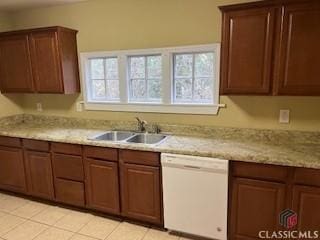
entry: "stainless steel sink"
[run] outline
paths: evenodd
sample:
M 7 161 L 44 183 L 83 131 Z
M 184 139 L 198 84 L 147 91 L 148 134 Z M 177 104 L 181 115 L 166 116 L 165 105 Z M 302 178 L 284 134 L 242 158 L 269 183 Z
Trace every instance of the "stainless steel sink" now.
M 89 138 L 90 140 L 101 141 L 123 141 L 135 135 L 136 134 L 132 132 L 120 131 L 111 131 L 102 134 L 96 135 L 93 137 Z
M 155 134 L 136 134 L 136 135 L 126 140 L 126 142 L 131 143 L 135 143 L 152 144 L 156 144 L 160 143 L 165 140 L 167 136 L 163 135 Z

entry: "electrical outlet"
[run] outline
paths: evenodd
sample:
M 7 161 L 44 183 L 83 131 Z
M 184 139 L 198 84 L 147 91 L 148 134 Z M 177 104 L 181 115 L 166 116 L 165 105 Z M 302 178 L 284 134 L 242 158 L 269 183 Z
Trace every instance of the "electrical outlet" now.
M 82 112 L 83 110 L 83 102 L 81 101 L 82 102 L 77 102 L 76 105 L 76 111 L 78 112 Z
M 290 110 L 280 110 L 279 123 L 281 123 L 288 124 L 290 121 Z
M 42 112 L 43 111 L 42 104 L 43 103 L 37 103 L 36 106 L 36 108 L 38 112 Z

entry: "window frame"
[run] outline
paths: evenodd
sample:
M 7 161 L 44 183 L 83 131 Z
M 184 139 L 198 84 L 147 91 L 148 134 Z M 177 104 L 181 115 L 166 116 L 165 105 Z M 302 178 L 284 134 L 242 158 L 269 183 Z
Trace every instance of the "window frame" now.
M 88 59 L 87 61 L 89 61 L 87 69 L 87 78 L 86 82 L 88 91 L 87 96 L 91 98 L 93 102 L 103 102 L 114 103 L 118 103 L 120 102 L 120 98 L 121 97 L 112 99 L 107 97 L 107 89 L 108 81 L 113 81 L 117 80 L 120 84 L 119 69 L 118 70 L 118 79 L 108 79 L 107 76 L 106 59 L 110 59 L 114 58 L 118 60 L 117 56 L 109 56 L 107 57 L 93 57 Z M 98 79 L 92 78 L 91 73 L 91 64 L 90 60 L 96 60 L 99 59 L 103 60 L 104 78 L 100 79 Z M 105 89 L 106 97 L 103 97 L 94 99 L 92 89 L 92 85 L 88 83 L 92 83 L 94 81 L 104 81 L 105 85 Z M 119 93 L 120 91 L 120 86 L 119 88 Z M 118 66 L 119 68 L 119 63 Z
M 80 53 L 81 67 L 81 79 L 83 88 L 84 106 L 85 110 L 100 111 L 131 112 L 171 113 L 190 114 L 216 115 L 220 107 L 224 107 L 224 105 L 219 103 L 220 68 L 220 43 L 213 43 L 215 44 L 196 45 L 177 47 L 145 49 L 112 51 L 92 52 L 86 52 Z M 200 53 L 202 52 L 213 52 L 215 61 L 214 71 L 213 94 L 213 103 L 174 103 L 174 54 L 189 53 Z M 129 102 L 129 83 L 130 79 L 129 72 L 129 57 L 136 56 L 147 56 L 150 55 L 162 55 L 162 68 L 161 89 L 161 97 L 160 102 Z M 87 80 L 88 78 L 88 60 L 94 58 L 107 58 L 110 57 L 118 57 L 118 63 L 120 100 L 119 102 L 91 100 L 90 97 L 91 92 L 87 92 L 91 90 Z
M 160 97 L 159 101 L 156 99 L 149 98 L 148 93 L 149 95 L 148 89 L 149 91 L 149 84 L 148 80 L 150 80 L 150 78 L 148 78 L 148 57 L 152 57 L 159 56 L 162 60 L 162 55 L 160 54 L 148 54 L 144 55 L 133 55 L 127 56 L 127 70 L 128 94 L 128 102 L 131 103 L 138 103 L 143 104 L 143 103 L 147 104 L 154 103 L 161 103 L 162 96 L 160 91 Z M 140 58 L 138 57 L 143 57 L 145 62 L 145 67 L 144 72 L 145 70 L 145 76 L 143 80 L 145 81 L 146 95 L 147 96 L 143 99 L 136 99 L 132 98 L 131 93 L 132 84 L 132 80 L 139 80 L 139 78 L 134 78 L 136 79 L 131 78 L 131 58 L 135 58 L 133 57 Z M 158 80 L 160 81 L 160 85 L 163 80 L 163 77 L 161 73 L 161 77 Z M 155 79 L 154 77 L 153 82 Z M 162 70 L 162 65 L 161 68 Z

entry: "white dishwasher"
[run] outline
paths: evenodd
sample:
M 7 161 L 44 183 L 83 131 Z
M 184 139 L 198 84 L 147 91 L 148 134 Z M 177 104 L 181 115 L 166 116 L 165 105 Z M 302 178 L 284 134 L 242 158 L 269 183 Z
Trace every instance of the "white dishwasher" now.
M 228 198 L 228 168 L 229 164 L 227 160 L 182 155 L 166 154 L 161 154 L 163 182 L 164 224 L 167 229 L 190 234 L 214 239 L 227 240 L 227 220 Z

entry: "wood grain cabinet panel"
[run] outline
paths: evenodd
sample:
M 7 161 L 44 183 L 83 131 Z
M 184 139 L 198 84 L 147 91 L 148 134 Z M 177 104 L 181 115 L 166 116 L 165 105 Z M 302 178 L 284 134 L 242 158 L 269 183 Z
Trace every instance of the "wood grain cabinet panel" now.
M 62 154 L 53 153 L 53 157 L 52 159 L 53 161 L 54 175 L 56 178 L 60 178 L 72 180 L 77 181 L 84 181 L 84 170 L 83 161 L 81 156 L 77 156 Z
M 278 77 L 278 81 L 275 87 L 275 93 L 278 95 L 320 95 L 320 67 L 320 30 L 319 26 L 320 20 L 320 1 L 307 1 L 303 3 L 289 4 L 284 6 L 283 11 L 283 23 L 281 35 L 280 54 L 280 63 Z
M 27 189 L 25 172 L 23 156 L 23 152 L 21 148 L 6 147 L 0 146 L 0 188 L 2 189 L 25 193 Z
M 231 239 L 259 239 L 259 231 L 264 230 L 274 231 L 279 230 L 279 215 L 281 211 L 285 209 L 286 199 L 286 185 L 277 183 L 247 179 L 235 178 L 232 183 L 232 189 L 231 212 L 229 226 Z
M 74 206 L 78 206 L 82 207 L 85 206 L 85 196 L 84 183 L 80 182 L 72 181 L 61 179 L 56 178 L 54 181 L 55 183 L 55 190 L 56 200 L 62 203 L 66 203 Z
M 21 140 L 19 138 L 9 137 L 4 136 L 0 136 L 0 146 L 15 147 L 19 147 L 17 148 L 21 147 Z
M 7 93 L 32 92 L 34 91 L 32 71 L 30 50 L 29 47 L 29 36 L 26 34 L 15 34 L 17 35 L 10 36 L 0 37 L 0 87 L 2 93 Z
M 120 201 L 119 188 L 118 163 L 114 162 L 103 161 L 87 158 L 85 159 L 86 181 L 86 196 L 88 207 L 108 213 L 116 214 L 120 214 Z
M 121 171 L 121 190 L 122 214 L 127 217 L 160 225 L 162 224 L 162 210 L 161 191 L 160 168 L 158 167 L 138 165 L 134 164 L 120 163 Z
M 42 93 L 63 93 L 62 76 L 62 72 L 59 60 L 58 47 L 58 36 L 56 31 L 44 31 L 42 32 L 35 32 L 30 35 L 31 45 L 32 60 L 33 72 L 35 80 L 37 92 Z
M 319 231 L 320 215 L 320 188 L 315 187 L 299 186 L 294 186 L 293 191 L 293 210 L 297 213 L 298 217 L 298 224 L 297 229 L 303 231 Z
M 52 171 L 51 157 L 50 153 L 42 152 L 30 151 L 25 151 L 25 156 L 26 170 L 27 176 L 28 190 L 29 194 L 35 196 L 47 199 L 52 200 L 54 199 L 53 172 Z
M 221 94 L 269 94 L 271 91 L 272 73 L 271 75 L 272 65 L 272 54 L 274 43 L 274 32 L 276 17 L 276 8 L 272 7 L 260 7 L 262 8 L 242 9 L 231 11 L 224 11 L 223 16 L 222 59 L 221 72 Z

